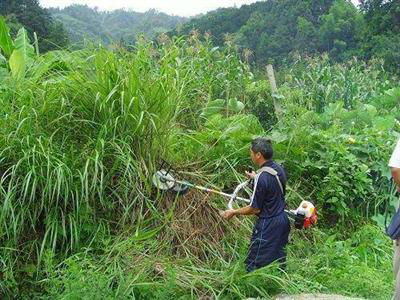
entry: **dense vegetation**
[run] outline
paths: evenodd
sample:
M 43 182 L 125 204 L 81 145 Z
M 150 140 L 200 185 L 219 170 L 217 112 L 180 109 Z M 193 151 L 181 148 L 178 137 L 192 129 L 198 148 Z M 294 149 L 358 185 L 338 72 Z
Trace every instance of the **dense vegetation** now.
M 186 20 L 186 18 L 175 16 L 170 16 L 164 13 L 158 12 L 153 9 L 144 13 L 122 10 L 117 10 L 109 12 L 99 11 L 84 5 L 74 5 L 61 9 L 53 8 L 49 10 L 54 19 L 61 22 L 68 32 L 71 42 L 74 46 L 81 45 L 85 39 L 89 41 L 101 42 L 105 44 L 110 44 L 114 42 L 129 45 L 133 44 L 136 40 L 142 34 L 148 38 L 154 38 L 161 33 L 171 30 Z
M 386 67 L 397 72 L 400 66 L 400 57 L 396 48 L 400 40 L 400 2 L 396 0 L 362 0 L 358 10 L 350 0 L 267 0 L 236 8 L 220 9 L 209 13 L 202 17 L 193 19 L 177 30 L 172 33 L 187 34 L 193 30 L 198 30 L 202 33 L 209 32 L 215 44 L 223 45 L 226 40 L 231 40 L 242 50 L 244 57 L 259 64 L 268 62 L 277 65 L 282 65 L 293 61 L 292 54 L 298 52 L 304 55 L 314 55 L 327 52 L 332 60 L 340 62 L 346 61 L 354 56 L 364 59 L 370 59 L 375 56 L 384 59 Z
M 62 24 L 54 19 L 51 15 L 49 11 L 41 7 L 38 0 L 1 0 L 0 5 L 0 15 L 5 17 L 10 27 L 11 35 L 15 36 L 19 29 L 24 26 L 33 42 L 35 39 L 34 34 L 36 34 L 38 42 L 43 52 L 54 49 L 58 49 L 67 46 L 69 41 L 68 36 Z
M 298 57 L 279 73 L 279 93 L 272 96 L 268 82 L 253 74 L 249 66 L 241 61 L 231 42 L 222 48 L 214 47 L 209 36 L 192 35 L 185 38 L 160 37 L 157 44 L 140 40 L 131 52 L 123 49 L 89 48 L 73 52 L 55 51 L 42 54 L 30 44 L 28 32 L 21 28 L 12 39 L 4 20 L 0 18 L 0 91 L 2 104 L 0 110 L 0 295 L 50 299 L 72 299 L 84 297 L 88 299 L 158 299 L 211 297 L 232 299 L 314 291 L 360 296 L 372 299 L 389 299 L 392 290 L 391 243 L 382 231 L 386 202 L 393 207 L 396 201 L 389 178 L 387 161 L 398 132 L 400 90 L 397 78 L 385 71 L 381 61 L 375 60 L 366 63 L 353 59 L 341 64 L 334 64 L 325 56 L 315 59 Z M 217 211 L 226 207 L 226 199 L 193 191 L 184 197 L 158 193 L 150 181 L 162 158 L 171 162 L 183 177 L 230 191 L 243 177 L 243 172 L 249 165 L 248 151 L 249 141 L 256 136 L 270 136 L 274 143 L 278 161 L 284 164 L 290 179 L 289 205 L 292 209 L 303 199 L 315 201 L 320 211 L 320 225 L 306 232 L 293 231 L 290 248 L 287 274 L 281 274 L 272 266 L 246 275 L 243 266 L 252 221 L 247 217 L 224 223 Z M 281 102 L 282 110 L 278 113 L 273 110 L 273 100 Z

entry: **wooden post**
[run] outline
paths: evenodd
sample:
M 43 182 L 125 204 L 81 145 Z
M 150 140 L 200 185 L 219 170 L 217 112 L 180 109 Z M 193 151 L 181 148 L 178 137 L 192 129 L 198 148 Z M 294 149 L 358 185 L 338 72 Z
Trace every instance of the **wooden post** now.
M 34 43 L 37 57 L 38 55 L 39 57 L 39 47 L 38 38 L 36 32 L 34 32 Z
M 267 71 L 269 79 L 271 85 L 271 89 L 273 93 L 276 93 L 277 91 L 277 87 L 275 78 L 274 73 L 273 67 L 270 63 L 268 66 L 267 64 Z
M 280 104 L 275 96 L 278 92 L 278 90 L 275 78 L 273 67 L 270 63 L 268 66 L 267 64 L 267 72 L 269 80 L 271 87 L 272 94 L 275 111 L 278 115 L 279 114 L 282 112 L 282 108 Z

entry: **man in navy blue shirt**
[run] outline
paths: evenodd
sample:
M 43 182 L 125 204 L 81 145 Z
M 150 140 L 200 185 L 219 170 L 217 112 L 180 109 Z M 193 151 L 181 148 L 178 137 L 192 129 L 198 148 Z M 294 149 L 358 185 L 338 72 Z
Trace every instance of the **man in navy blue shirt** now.
M 259 138 L 252 141 L 250 152 L 251 160 L 261 169 L 254 173 L 245 172 L 248 177 L 254 179 L 254 188 L 250 205 L 239 209 L 227 210 L 221 216 L 228 220 L 234 216 L 243 215 L 256 215 L 258 218 L 255 224 L 250 244 L 248 256 L 246 260 L 246 268 L 248 272 L 266 266 L 275 261 L 279 262 L 282 268 L 285 268 L 286 258 L 285 246 L 287 245 L 290 228 L 289 220 L 284 210 L 285 206 L 285 192 L 287 179 L 283 168 L 272 160 L 273 152 L 271 141 L 263 138 Z

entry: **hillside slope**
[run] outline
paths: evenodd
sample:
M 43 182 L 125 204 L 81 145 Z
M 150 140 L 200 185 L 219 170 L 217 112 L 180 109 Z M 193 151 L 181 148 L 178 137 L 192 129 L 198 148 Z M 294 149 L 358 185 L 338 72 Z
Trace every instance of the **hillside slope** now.
M 81 43 L 85 38 L 94 41 L 100 41 L 107 44 L 111 43 L 112 41 L 117 42 L 123 41 L 129 43 L 135 41 L 138 35 L 143 34 L 149 38 L 154 38 L 157 34 L 168 31 L 187 20 L 186 18 L 175 16 L 171 16 L 154 10 L 150 10 L 144 13 L 140 13 L 132 11 L 118 10 L 107 12 L 97 10 L 84 5 L 74 5 L 61 9 L 50 8 L 50 11 L 54 19 L 58 20 L 64 25 L 68 32 L 72 43 L 74 44 Z

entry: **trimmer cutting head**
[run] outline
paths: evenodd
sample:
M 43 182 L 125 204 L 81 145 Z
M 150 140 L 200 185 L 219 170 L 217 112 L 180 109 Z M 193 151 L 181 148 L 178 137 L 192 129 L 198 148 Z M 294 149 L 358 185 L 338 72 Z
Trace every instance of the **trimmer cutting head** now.
M 167 191 L 167 190 L 171 190 L 174 188 L 175 184 L 175 180 L 172 175 L 167 172 L 166 170 L 162 169 L 158 171 L 153 175 L 153 184 L 158 188 L 156 189 Z
M 182 182 L 175 180 L 171 173 L 163 169 L 162 169 L 158 171 L 153 175 L 153 184 L 160 190 L 166 191 L 170 191 L 176 193 L 177 195 L 181 195 L 186 194 L 189 190 L 189 186 Z

